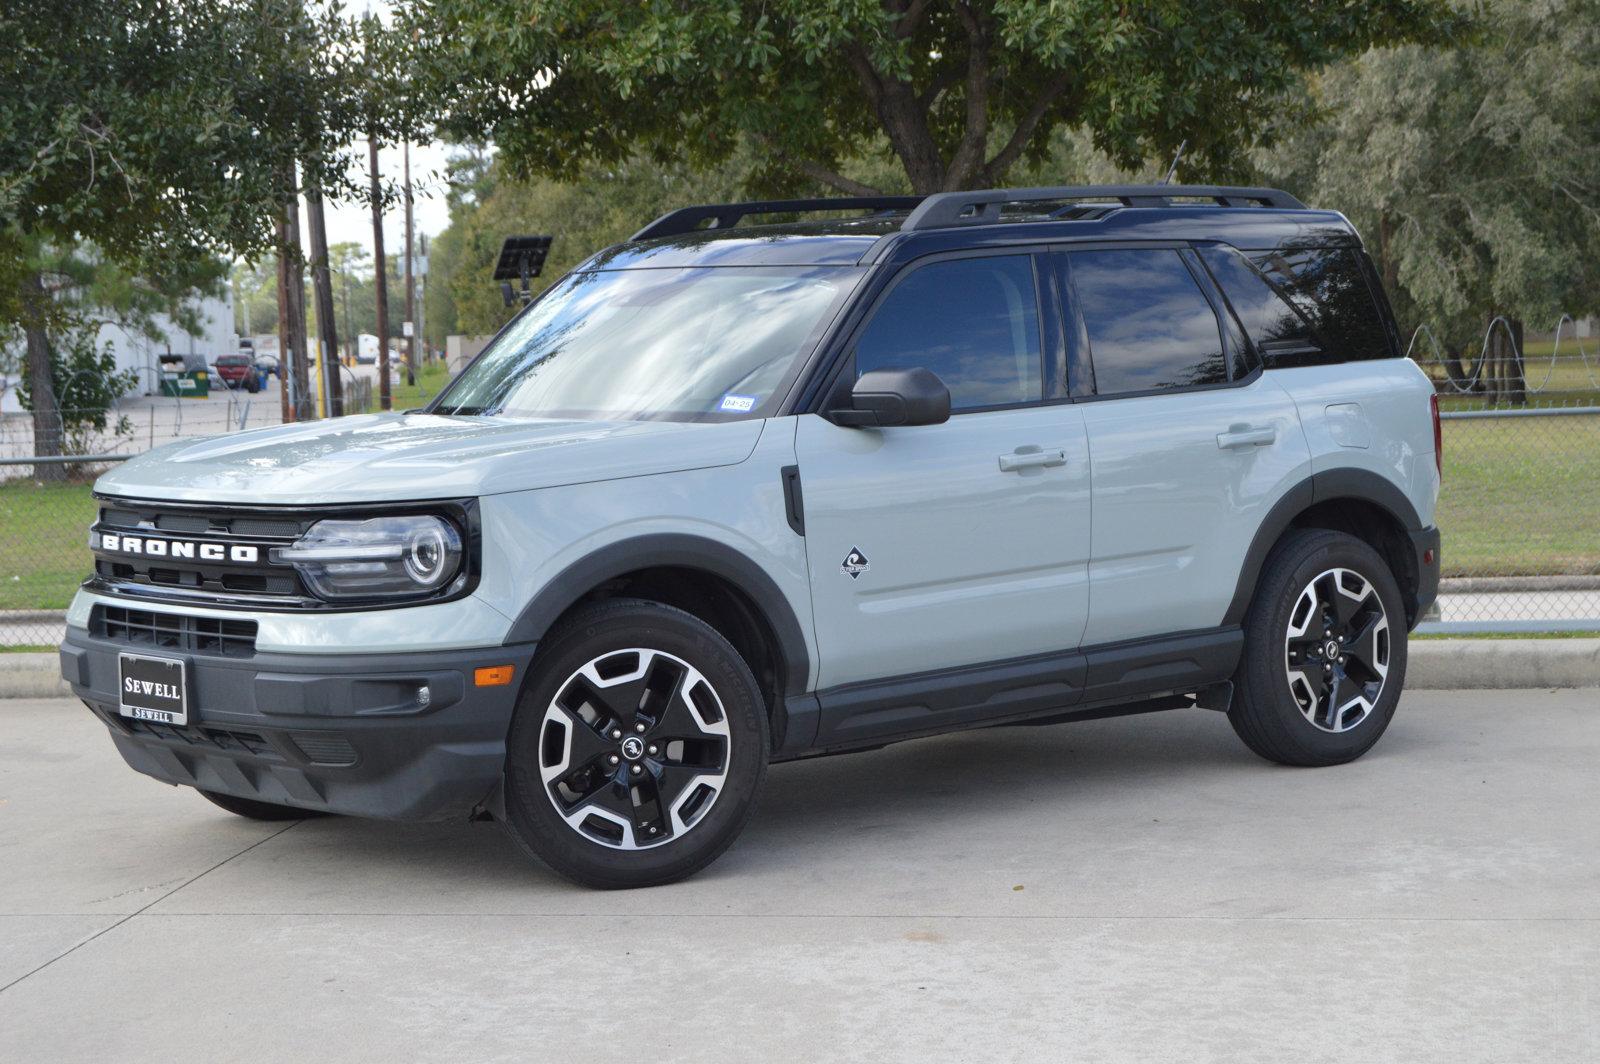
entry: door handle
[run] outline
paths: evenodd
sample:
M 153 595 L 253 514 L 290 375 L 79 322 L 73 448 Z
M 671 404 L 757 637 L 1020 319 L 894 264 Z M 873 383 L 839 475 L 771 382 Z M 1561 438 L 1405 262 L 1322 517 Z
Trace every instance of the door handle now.
M 1065 464 L 1066 458 L 1064 450 L 1060 449 L 1046 451 L 1035 448 L 1030 449 L 1020 448 L 1015 452 L 998 456 L 1000 472 L 1009 472 L 1032 468 L 1054 467 Z
M 1266 446 L 1275 442 L 1277 434 L 1276 427 L 1272 425 L 1262 426 L 1253 426 L 1246 424 L 1236 424 L 1230 426 L 1228 431 L 1216 435 L 1217 446 L 1222 449 L 1234 449 L 1258 446 Z

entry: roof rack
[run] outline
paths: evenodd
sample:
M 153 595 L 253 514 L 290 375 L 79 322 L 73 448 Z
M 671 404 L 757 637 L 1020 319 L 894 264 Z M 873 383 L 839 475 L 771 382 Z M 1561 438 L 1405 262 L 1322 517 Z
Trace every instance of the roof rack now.
M 1304 204 L 1287 193 L 1277 189 L 1199 185 L 1101 185 L 982 190 L 940 193 L 925 197 L 900 227 L 907 231 L 993 223 L 999 220 L 1001 205 L 1009 203 L 1048 202 L 1086 198 L 1118 200 L 1125 207 L 1171 207 L 1173 199 L 1205 199 L 1222 206 L 1261 206 L 1289 209 L 1304 209 Z
M 712 224 L 708 228 L 723 229 L 735 226 L 749 215 L 848 210 L 878 211 L 911 210 L 923 201 L 923 197 L 886 195 L 867 197 L 843 197 L 751 202 L 689 206 L 668 212 L 631 236 L 631 242 L 698 231 L 708 219 Z

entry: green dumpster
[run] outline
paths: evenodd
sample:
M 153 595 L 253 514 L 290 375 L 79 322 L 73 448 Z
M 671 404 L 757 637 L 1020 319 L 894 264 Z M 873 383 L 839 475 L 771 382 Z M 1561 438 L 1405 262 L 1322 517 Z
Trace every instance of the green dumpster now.
M 176 355 L 168 354 L 161 357 L 162 368 L 160 378 L 160 390 L 162 395 L 181 398 L 206 398 L 209 394 L 209 372 L 205 357 L 199 354 Z
M 208 372 L 203 370 L 170 374 L 163 374 L 161 378 L 161 391 L 163 395 L 184 398 L 206 398 L 209 394 L 209 379 Z

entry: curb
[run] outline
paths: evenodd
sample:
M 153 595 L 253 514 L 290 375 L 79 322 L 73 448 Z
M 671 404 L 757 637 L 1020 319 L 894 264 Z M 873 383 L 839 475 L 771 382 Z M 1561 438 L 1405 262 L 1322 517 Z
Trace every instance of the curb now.
M 56 653 L 0 653 L 0 698 L 33 698 L 72 697 L 71 689 L 62 677 L 59 658 Z
M 1554 638 L 1550 639 L 1467 639 L 1417 640 L 1409 643 L 1406 686 L 1415 689 L 1500 689 L 1600 687 L 1600 638 Z
M 1416 690 L 1557 688 L 1600 687 L 1600 639 L 1471 639 L 1419 640 L 1410 642 L 1407 669 L 1407 687 Z M 0 699 L 70 697 L 71 689 L 61 677 L 58 655 L 51 653 L 0 654 Z

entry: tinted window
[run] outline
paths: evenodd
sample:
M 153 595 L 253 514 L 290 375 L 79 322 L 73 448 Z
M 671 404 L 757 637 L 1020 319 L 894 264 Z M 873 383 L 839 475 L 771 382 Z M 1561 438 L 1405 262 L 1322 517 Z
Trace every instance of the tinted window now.
M 1394 357 L 1389 337 L 1356 251 L 1348 248 L 1323 248 L 1309 247 L 1250 253 L 1253 264 L 1304 314 L 1330 355 L 1342 361 Z
M 1214 246 L 1200 249 L 1200 255 L 1268 369 L 1329 361 L 1305 318 L 1271 286 L 1243 255 L 1234 249 Z
M 876 369 L 923 367 L 937 374 L 950 390 L 953 409 L 1008 405 L 1041 400 L 1041 348 L 1033 265 L 1029 255 L 946 260 L 917 268 L 898 283 L 877 309 L 855 348 L 857 375 Z
M 1073 252 L 1069 257 L 1073 290 L 1087 333 L 1099 395 L 1224 383 L 1228 378 L 1217 316 L 1176 250 L 1165 249 Z

